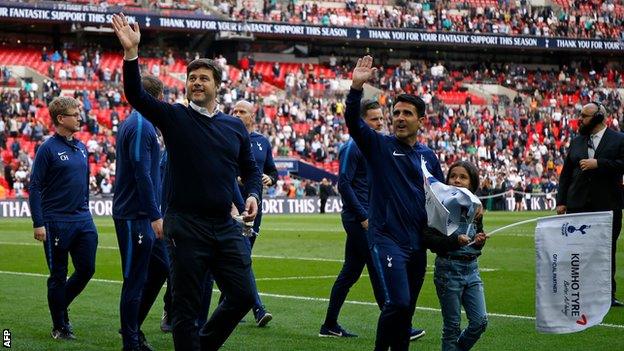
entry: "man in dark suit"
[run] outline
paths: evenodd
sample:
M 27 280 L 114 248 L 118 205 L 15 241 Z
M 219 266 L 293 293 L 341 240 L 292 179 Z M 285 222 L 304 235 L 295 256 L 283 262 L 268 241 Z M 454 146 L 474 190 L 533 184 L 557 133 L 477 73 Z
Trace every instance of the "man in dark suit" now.
M 579 120 L 579 135 L 572 140 L 561 172 L 559 190 L 557 196 L 557 214 L 585 212 L 613 211 L 612 254 L 612 306 L 621 308 L 624 304 L 615 298 L 616 285 L 615 280 L 615 262 L 616 244 L 622 225 L 622 179 L 624 172 L 624 134 L 607 128 L 604 120 L 607 114 L 605 107 L 599 103 L 593 102 L 583 106 Z
M 328 197 L 332 195 L 333 191 L 329 182 L 326 178 L 323 178 L 319 188 L 320 204 L 320 213 L 323 214 L 325 213 L 326 204 L 328 199 Z

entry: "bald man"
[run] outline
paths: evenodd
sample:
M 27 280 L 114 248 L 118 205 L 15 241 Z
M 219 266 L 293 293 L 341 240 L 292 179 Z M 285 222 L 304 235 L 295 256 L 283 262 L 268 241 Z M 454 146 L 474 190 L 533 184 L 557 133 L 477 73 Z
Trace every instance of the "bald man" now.
M 232 115 L 241 119 L 246 128 L 249 133 L 251 141 L 251 148 L 258 168 L 262 173 L 262 182 L 265 187 L 276 185 L 278 173 L 273 158 L 271 145 L 268 139 L 261 134 L 255 131 L 256 128 L 255 123 L 256 109 L 253 104 L 248 101 L 242 100 L 236 103 L 233 108 Z M 258 327 L 263 327 L 272 319 L 272 315 L 266 311 L 258 295 L 254 277 L 252 277 L 252 283 L 255 293 L 255 304 L 252 310 Z M 255 235 L 249 237 L 249 244 L 252 249 L 256 239 L 260 231 L 260 227 L 262 215 L 262 194 L 260 194 L 259 209 L 254 224 L 253 228 Z M 242 195 L 245 196 L 244 189 L 241 188 Z
M 624 134 L 608 128 L 605 122 L 607 115 L 606 107 L 597 102 L 592 102 L 583 106 L 579 119 L 579 135 L 572 139 L 560 177 L 560 183 L 557 198 L 557 214 L 586 212 L 613 211 L 612 252 L 612 307 L 622 307 L 624 304 L 616 299 L 615 266 L 616 243 L 619 236 L 622 224 L 622 179 L 624 172 Z

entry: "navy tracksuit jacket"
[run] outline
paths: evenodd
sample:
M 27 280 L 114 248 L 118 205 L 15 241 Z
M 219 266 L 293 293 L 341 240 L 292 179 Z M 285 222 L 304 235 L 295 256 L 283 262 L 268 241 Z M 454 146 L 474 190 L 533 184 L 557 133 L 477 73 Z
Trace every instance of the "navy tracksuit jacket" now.
M 127 119 L 120 125 L 117 137 L 115 190 L 113 202 L 113 215 L 121 257 L 124 282 L 122 286 L 120 306 L 121 326 L 124 348 L 139 347 L 139 330 L 142 323 L 167 275 L 169 267 L 155 261 L 150 265 L 152 250 L 157 239 L 151 227 L 151 222 L 161 218 L 158 204 L 160 195 L 160 175 L 159 171 L 160 155 L 160 148 L 154 126 L 138 112 L 133 111 Z M 149 293 L 142 296 L 147 285 L 155 287 Z
M 59 329 L 67 326 L 68 322 L 67 307 L 84 288 L 95 272 L 95 259 L 98 240 L 97 232 L 88 208 L 89 186 L 89 172 L 86 146 L 77 139 L 68 140 L 59 134 L 55 134 L 40 146 L 35 157 L 30 182 L 29 201 L 34 228 L 45 226 L 46 230 L 46 239 L 44 247 L 47 262 L 50 272 L 50 276 L 47 282 L 48 290 L 48 302 L 54 328 Z M 75 270 L 71 277 L 67 280 L 68 266 L 68 254 L 71 255 Z
M 407 350 L 409 346 L 409 334 L 410 322 L 423 281 L 426 267 L 426 251 L 421 242 L 421 233 L 427 225 L 427 219 L 421 167 L 421 156 L 427 163 L 427 167 L 436 178 L 443 181 L 443 176 L 438 159 L 431 149 L 419 143 L 408 145 L 400 141 L 396 136 L 379 134 L 369 127 L 360 117 L 360 103 L 362 96 L 362 91 L 351 89 L 347 97 L 345 117 L 349 132 L 367 161 L 370 184 L 369 209 L 369 243 L 371 247 L 373 259 L 385 297 L 385 302 L 379 319 L 376 342 L 376 350 L 387 350 L 390 346 L 394 350 Z

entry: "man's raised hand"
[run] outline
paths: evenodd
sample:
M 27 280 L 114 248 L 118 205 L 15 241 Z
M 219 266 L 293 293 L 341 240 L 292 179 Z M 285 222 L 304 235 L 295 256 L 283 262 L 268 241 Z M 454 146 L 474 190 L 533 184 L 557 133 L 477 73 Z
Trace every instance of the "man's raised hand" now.
M 372 67 L 373 58 L 368 55 L 359 59 L 352 73 L 352 87 L 358 90 L 362 90 L 364 83 L 371 79 L 373 75 L 377 68 Z
M 124 59 L 131 59 L 138 56 L 138 47 L 140 40 L 140 36 L 141 36 L 138 23 L 133 23 L 132 26 L 128 23 L 127 19 L 123 13 L 112 15 L 112 26 L 124 50 Z

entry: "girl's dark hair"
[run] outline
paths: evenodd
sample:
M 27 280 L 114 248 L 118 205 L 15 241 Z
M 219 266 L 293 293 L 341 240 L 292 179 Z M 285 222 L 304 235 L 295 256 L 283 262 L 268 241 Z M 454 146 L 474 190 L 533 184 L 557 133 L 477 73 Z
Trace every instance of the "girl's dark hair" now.
M 450 179 L 450 175 L 452 170 L 457 167 L 463 167 L 467 172 L 469 176 L 470 181 L 470 185 L 469 190 L 474 193 L 479 187 L 479 172 L 476 166 L 470 162 L 466 161 L 458 161 L 453 164 L 450 167 L 447 174 L 446 183 L 448 184 Z

